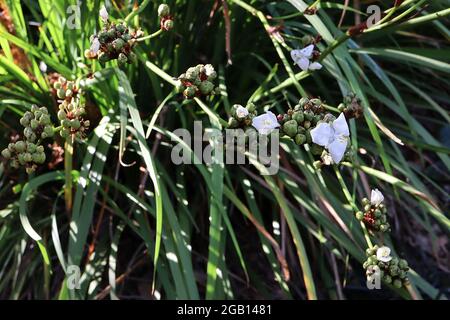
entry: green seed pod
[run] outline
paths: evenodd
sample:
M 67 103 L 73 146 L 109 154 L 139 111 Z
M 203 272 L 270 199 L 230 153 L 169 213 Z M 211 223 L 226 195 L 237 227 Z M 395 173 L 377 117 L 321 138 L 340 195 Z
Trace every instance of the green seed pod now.
M 45 162 L 46 158 L 46 157 L 45 153 L 41 152 L 37 153 L 34 153 L 32 157 L 33 161 L 34 162 L 38 164 L 43 164 Z
M 170 7 L 166 4 L 160 4 L 158 8 L 158 15 L 160 18 L 168 16 L 170 13 Z
M 362 221 L 364 219 L 364 215 L 363 212 L 359 211 L 358 212 L 357 211 L 355 215 L 357 219 L 357 220 Z
M 116 36 L 116 30 L 113 28 L 109 29 L 106 33 L 108 38 L 111 39 L 115 38 Z
M 211 93 L 214 89 L 214 84 L 212 82 L 205 80 L 206 81 L 202 81 L 199 87 L 200 90 L 202 94 L 207 95 Z
M 67 118 L 67 115 L 64 110 L 59 110 L 57 114 L 57 116 L 59 120 L 63 120 Z
M 74 119 L 70 121 L 70 126 L 74 129 L 76 130 L 80 128 L 81 124 L 79 120 L 78 119 Z
M 191 87 L 187 87 L 183 92 L 184 96 L 187 98 L 192 98 L 194 97 L 197 90 L 197 87 L 195 86 L 189 86 Z
M 406 279 L 407 276 L 407 272 L 403 270 L 400 270 L 399 273 L 399 278 L 402 279 Z
M 376 218 L 380 218 L 382 216 L 382 212 L 378 209 L 376 209 L 374 213 L 375 217 Z
M 116 50 L 120 51 L 124 46 L 125 45 L 125 41 L 120 38 L 117 39 L 113 41 L 113 46 Z
M 366 198 L 363 198 L 362 201 L 361 201 L 364 206 L 370 204 L 370 200 Z
M 302 107 L 298 104 L 294 106 L 294 111 L 302 111 Z
M 128 58 L 127 57 L 124 53 L 120 53 L 118 57 L 118 60 L 119 64 L 126 64 L 124 63 L 128 62 Z
M 293 137 L 297 134 L 298 126 L 297 122 L 294 120 L 289 120 L 283 124 L 283 130 L 288 136 Z
M 130 41 L 132 37 L 131 36 L 129 33 L 125 33 L 120 37 L 126 42 Z
M 299 124 L 303 123 L 304 121 L 304 115 L 302 111 L 298 111 L 293 113 L 292 118 L 294 120 Z
M 15 153 L 16 151 L 15 147 L 15 143 L 9 143 L 8 145 L 8 149 L 11 153 Z
M 297 145 L 301 145 L 305 143 L 306 141 L 306 136 L 303 134 L 297 134 L 295 137 L 295 142 Z
M 24 165 L 26 164 L 25 157 L 25 153 L 21 153 L 17 155 L 17 159 L 20 165 Z
M 17 141 L 15 144 L 15 148 L 16 152 L 21 153 L 25 152 L 26 148 L 26 143 L 23 141 Z
M 44 128 L 43 133 L 45 133 L 48 137 L 52 137 L 54 134 L 53 127 L 50 125 L 46 125 Z
M 26 143 L 27 147 L 26 148 L 29 153 L 33 153 L 36 152 L 37 147 L 36 144 L 28 142 Z
M 100 32 L 98 35 L 98 39 L 101 44 L 105 44 L 106 43 L 108 38 L 108 34 L 105 32 Z
M 311 99 L 310 102 L 314 104 L 316 106 L 320 106 L 322 103 L 323 102 L 319 99 L 315 98 L 313 99 Z
M 323 147 L 316 144 L 312 144 L 311 149 L 311 153 L 314 155 L 318 155 L 322 154 L 322 153 L 324 149 Z
M 71 125 L 71 121 L 67 119 L 65 119 L 61 121 L 61 125 L 66 128 L 69 128 Z
M 388 284 L 389 284 L 393 281 L 392 280 L 391 276 L 387 275 L 384 275 L 383 277 L 383 281 L 387 283 Z
M 27 152 L 23 154 L 23 158 L 25 162 L 31 162 L 32 160 L 32 155 L 29 153 Z
M 1 153 L 4 158 L 8 160 L 10 159 L 12 155 L 11 156 L 11 152 L 7 149 L 4 149 Z
M 61 86 L 61 83 L 57 82 L 55 82 L 53 86 L 55 90 L 56 89 L 57 90 L 61 88 L 62 84 Z
M 304 121 L 303 126 L 305 129 L 309 129 L 311 126 L 311 122 L 309 121 Z
M 67 139 L 70 135 L 70 131 L 67 129 L 65 128 L 61 130 L 60 133 L 61 137 L 65 139 Z
M 409 269 L 407 261 L 403 259 L 400 259 L 398 265 L 401 269 L 405 270 L 406 268 L 406 270 Z
M 126 31 L 127 27 L 123 24 L 119 24 L 116 26 L 116 30 L 120 33 L 124 33 Z
M 312 111 L 308 110 L 307 109 L 304 113 L 305 120 L 310 121 L 314 118 L 314 113 Z
M 304 108 L 306 104 L 310 103 L 309 102 L 309 99 L 305 97 L 303 97 L 299 100 L 299 104 L 301 108 Z
M 57 90 L 57 94 L 58 98 L 63 99 L 65 99 L 66 91 L 62 88 L 61 88 Z
M 36 152 L 40 153 L 44 152 L 44 147 L 41 145 L 40 145 L 36 147 Z
M 51 122 L 50 116 L 46 114 L 43 114 L 39 119 L 40 124 L 45 126 L 50 124 Z
M 186 74 L 185 74 L 187 79 L 193 81 L 198 77 L 199 73 L 198 69 L 194 67 L 191 67 L 187 69 Z
M 131 52 L 128 54 L 129 62 L 134 63 L 138 62 L 137 61 L 137 55 L 133 52 Z
M 315 126 L 321 119 L 321 116 L 319 115 L 315 115 L 312 121 Z
M 373 255 L 369 257 L 368 260 L 371 264 L 375 264 L 374 265 L 378 263 L 378 260 L 376 255 Z
M 366 212 L 370 210 L 371 209 L 371 205 L 369 204 L 368 204 L 364 206 L 364 209 Z
M 30 124 L 30 120 L 26 117 L 22 117 L 20 120 L 20 124 L 25 127 L 29 125 Z

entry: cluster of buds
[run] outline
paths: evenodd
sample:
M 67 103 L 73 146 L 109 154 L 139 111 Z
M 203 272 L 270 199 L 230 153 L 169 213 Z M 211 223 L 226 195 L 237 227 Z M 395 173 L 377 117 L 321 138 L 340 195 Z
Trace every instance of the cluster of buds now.
M 158 8 L 158 15 L 160 19 L 160 26 L 161 30 L 168 31 L 172 29 L 174 25 L 173 18 L 170 14 L 170 9 L 168 5 L 166 4 L 161 4 Z
M 364 223 L 367 228 L 368 229 L 373 232 L 387 232 L 391 230 L 390 225 L 387 219 L 387 210 L 383 203 L 384 198 L 381 192 L 377 189 L 371 191 L 371 199 L 363 198 L 362 202 L 364 206 L 364 212 L 360 211 L 356 213 L 356 218 Z
M 245 128 L 251 125 L 253 118 L 257 117 L 256 107 L 253 103 L 249 103 L 244 107 L 238 104 L 233 105 L 231 111 L 231 117 L 229 118 L 228 125 L 229 129 L 240 128 Z
M 103 7 L 100 12 L 100 16 L 105 24 L 101 31 L 97 34 L 91 36 L 91 47 L 85 53 L 85 57 L 91 59 L 97 59 L 102 64 L 112 60 L 117 59 L 120 64 L 130 63 L 135 62 L 137 58 L 133 50 L 137 42 L 137 39 L 143 35 L 142 30 L 131 30 L 124 22 L 116 23 L 109 21 L 109 16 L 105 8 Z
M 60 77 L 54 84 L 54 88 L 59 99 L 59 110 L 57 115 L 61 125 L 60 136 L 66 139 L 74 134 L 77 138 L 82 138 L 85 132 L 90 125 L 89 120 L 85 120 L 81 117 L 85 114 L 85 107 L 81 100 L 82 90 L 76 86 L 75 82 L 69 81 L 62 77 Z
M 25 166 L 27 174 L 32 174 L 36 169 L 37 165 L 43 164 L 46 159 L 44 148 L 41 144 L 42 140 L 54 136 L 54 130 L 47 108 L 33 105 L 31 111 L 27 111 L 20 120 L 21 125 L 25 127 L 23 132 L 24 140 L 20 140 L 14 143 L 10 143 L 7 148 L 2 151 L 2 155 L 5 159 L 10 161 L 11 167 L 18 168 L 21 166 Z
M 286 114 L 281 114 L 277 116 L 278 121 L 281 125 L 280 136 L 286 135 L 293 139 L 297 145 L 302 145 L 306 143 L 312 144 L 311 135 L 311 129 L 315 127 L 319 121 L 323 119 L 325 115 L 321 99 L 315 99 L 301 98 L 299 102 L 293 109 L 289 109 Z M 324 149 L 320 146 L 313 144 L 312 147 L 312 152 L 315 154 L 321 154 Z
M 409 282 L 407 275 L 409 269 L 407 261 L 403 259 L 399 259 L 390 255 L 391 251 L 389 247 L 376 245 L 366 250 L 367 260 L 363 264 L 364 269 L 366 270 L 366 275 L 368 279 L 373 279 L 373 277 L 378 276 L 387 284 L 392 284 L 396 288 L 400 288 L 407 285 Z
M 348 95 L 344 97 L 344 101 L 338 107 L 339 111 L 344 113 L 347 119 L 356 118 L 358 118 L 362 116 L 363 112 L 363 108 L 362 108 L 360 99 L 353 93 L 349 93 Z
M 212 95 L 218 93 L 219 88 L 214 85 L 213 81 L 217 78 L 217 74 L 212 65 L 210 64 L 203 65 L 203 64 L 196 65 L 198 66 L 188 68 L 187 71 L 179 76 L 178 79 L 180 82 L 178 88 L 179 92 L 183 92 L 183 94 L 187 99 L 191 99 L 195 97 L 207 96 Z

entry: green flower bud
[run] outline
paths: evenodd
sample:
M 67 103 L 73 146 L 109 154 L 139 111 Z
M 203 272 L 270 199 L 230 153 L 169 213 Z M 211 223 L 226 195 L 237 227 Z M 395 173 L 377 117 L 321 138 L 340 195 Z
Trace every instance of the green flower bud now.
M 52 137 L 54 134 L 53 127 L 51 125 L 47 125 L 44 127 L 43 134 L 44 132 L 47 136 L 48 137 Z
M 137 56 L 134 52 L 130 52 L 128 55 L 129 62 L 134 63 L 138 62 L 137 61 Z
M 50 116 L 46 114 L 43 114 L 39 119 L 40 124 L 46 126 L 44 125 L 49 125 L 51 122 Z
M 310 144 L 312 143 L 312 139 L 311 135 L 310 131 L 311 133 L 311 129 L 307 129 L 309 130 L 306 130 L 306 133 L 307 143 Z
M 120 33 L 124 33 L 126 31 L 127 27 L 123 24 L 119 24 L 116 26 L 116 30 Z
M 57 90 L 57 94 L 58 98 L 63 99 L 65 99 L 66 93 L 66 91 L 62 88 L 61 88 Z
M 303 123 L 304 121 L 304 115 L 302 111 L 298 111 L 293 113 L 292 118 L 294 120 L 299 124 Z
M 403 259 L 400 259 L 398 265 L 401 269 L 407 269 L 409 268 L 408 265 L 407 261 Z
M 315 98 L 313 99 L 311 99 L 310 102 L 314 104 L 316 106 L 320 106 L 322 103 L 323 102 L 319 99 Z
M 304 113 L 304 116 L 307 121 L 311 121 L 314 117 L 314 113 L 312 111 L 308 110 L 307 109 Z
M 29 125 L 30 124 L 30 120 L 26 117 L 22 117 L 20 120 L 20 124 L 25 127 Z
M 119 38 L 113 41 L 113 47 L 117 50 L 119 51 L 120 50 L 124 47 L 125 43 L 125 41 L 120 38 Z
M 20 164 L 18 160 L 17 159 L 13 159 L 10 163 L 10 164 L 12 168 L 17 168 L 15 169 L 19 168 Z
M 26 148 L 26 143 L 23 141 L 17 141 L 15 144 L 15 148 L 16 152 L 21 153 L 25 152 Z
M 302 97 L 299 101 L 299 103 L 300 107 L 304 108 L 306 104 L 310 103 L 309 102 L 309 99 L 305 97 Z
M 70 121 L 70 126 L 74 129 L 76 130 L 80 128 L 81 125 L 79 120 L 78 119 L 74 119 Z
M 70 127 L 71 125 L 71 124 L 70 120 L 66 119 L 65 119 L 61 121 L 61 125 L 66 128 Z
M 168 16 L 170 13 L 170 9 L 168 5 L 166 4 L 160 4 L 158 8 L 158 15 L 160 18 Z
M 67 118 L 67 116 L 64 110 L 59 110 L 57 114 L 57 116 L 59 120 L 63 120 Z
M 198 69 L 194 67 L 189 67 L 191 68 L 188 68 L 185 75 L 188 80 L 193 81 L 198 77 L 199 73 Z
M 389 229 L 389 225 L 385 224 L 381 224 L 380 227 L 380 231 L 383 232 L 387 232 Z
M 32 155 L 29 153 L 27 152 L 23 154 L 23 160 L 26 162 L 31 162 L 32 160 Z
M 168 31 L 172 29 L 173 29 L 174 25 L 174 24 L 173 20 L 169 20 L 171 19 L 164 21 L 163 28 L 164 30 Z
M 189 86 L 191 87 L 187 87 L 183 92 L 184 96 L 187 98 L 192 98 L 194 97 L 197 90 L 197 87 L 195 86 Z
M 35 112 L 39 111 L 39 107 L 37 105 L 33 104 L 31 107 L 31 113 L 35 113 Z M 65 82 L 65 79 L 64 80 Z
M 105 44 L 106 43 L 108 38 L 108 34 L 105 32 L 100 32 L 98 35 L 98 39 L 101 44 Z
M 392 280 L 391 276 L 387 275 L 384 275 L 383 277 L 383 281 L 387 283 L 388 284 L 389 284 L 393 281 Z
M 367 211 L 369 211 L 371 209 L 371 205 L 369 204 L 368 204 L 364 206 L 364 210 Z
M 302 111 L 302 107 L 298 104 L 294 106 L 294 111 Z
M 323 147 L 316 144 L 312 144 L 311 149 L 311 153 L 314 155 L 318 155 L 322 154 L 322 153 L 324 149 Z
M 41 152 L 37 153 L 34 153 L 32 157 L 33 162 L 37 163 L 38 164 L 43 164 L 45 162 L 46 158 L 46 157 L 45 153 Z
M 29 153 L 33 153 L 36 152 L 37 147 L 36 144 L 28 142 L 26 143 L 27 147 L 26 148 Z
M 202 94 L 207 95 L 211 93 L 214 89 L 214 84 L 212 82 L 205 80 L 204 82 L 203 80 L 199 87 L 200 90 Z
M 376 209 L 374 213 L 375 217 L 376 218 L 380 218 L 382 216 L 382 212 L 378 209 Z
M 358 213 L 357 211 L 355 215 L 357 219 L 357 220 L 362 221 L 364 218 L 364 213 L 360 211 L 358 211 Z
M 370 204 L 370 200 L 366 198 L 363 198 L 362 201 L 361 201 L 364 206 L 368 204 Z
M 57 90 L 61 88 L 62 84 L 61 86 L 61 83 L 57 82 L 55 82 L 53 86 L 55 90 L 56 89 Z
M 11 156 L 11 152 L 7 149 L 4 149 L 1 153 L 4 158 L 8 160 L 10 159 L 12 155 Z
M 100 52 L 98 56 L 98 61 L 102 64 L 103 64 L 109 61 L 110 59 L 109 55 L 108 55 L 104 52 Z
M 297 134 L 298 129 L 298 125 L 296 121 L 294 120 L 289 120 L 283 124 L 283 130 L 288 136 L 293 137 Z
M 309 129 L 311 126 L 311 122 L 309 121 L 304 121 L 303 126 L 305 129 Z
M 118 62 L 121 64 L 126 64 L 124 63 L 128 62 L 128 58 L 127 57 L 124 53 L 120 53 L 118 57 Z
M 393 282 L 393 286 L 396 288 L 400 289 L 402 286 L 402 281 L 398 279 L 395 279 Z
M 306 141 L 306 136 L 303 134 L 297 134 L 295 137 L 295 142 L 297 145 L 301 145 L 305 143 Z
M 122 40 L 124 40 L 126 42 L 130 41 L 132 37 L 131 36 L 129 33 L 125 33 L 121 36 Z
M 41 145 L 40 145 L 36 147 L 36 152 L 40 153 L 44 152 L 44 147 Z
M 65 128 L 61 130 L 60 133 L 61 137 L 65 139 L 67 139 L 70 135 L 70 131 L 67 129 Z

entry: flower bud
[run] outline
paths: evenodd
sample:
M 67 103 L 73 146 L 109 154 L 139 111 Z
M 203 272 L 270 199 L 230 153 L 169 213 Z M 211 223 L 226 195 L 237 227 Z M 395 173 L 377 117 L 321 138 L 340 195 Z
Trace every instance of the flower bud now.
M 307 121 L 311 121 L 313 119 L 314 115 L 314 113 L 312 111 L 308 110 L 307 109 L 304 113 L 304 116 Z
M 173 20 L 169 19 L 169 20 L 164 21 L 163 28 L 165 31 L 169 31 L 169 30 L 173 29 L 174 25 L 174 24 Z
M 322 102 L 320 99 L 314 98 L 315 99 L 311 99 L 310 102 L 312 103 L 316 106 L 321 106 Z
M 63 120 L 67 118 L 67 116 L 64 110 L 59 110 L 57 114 L 57 116 L 59 120 Z
M 206 95 L 210 94 L 213 90 L 214 88 L 214 84 L 212 82 L 205 80 L 204 82 L 203 80 L 199 87 L 200 90 L 202 94 Z
M 297 134 L 295 137 L 295 142 L 297 145 L 301 145 L 305 143 L 306 141 L 306 136 L 303 134 Z
M 297 134 L 298 126 L 297 122 L 294 120 L 289 120 L 283 124 L 283 130 L 288 136 L 293 137 Z
M 108 55 L 104 52 L 100 52 L 98 56 L 98 61 L 102 64 L 103 64 L 109 61 L 110 59 Z
M 117 39 L 113 41 L 113 46 L 116 50 L 120 50 L 124 47 L 125 43 L 125 41 L 120 38 Z
M 26 149 L 26 143 L 23 141 L 17 141 L 15 144 L 15 148 L 16 152 L 21 153 L 25 151 Z
M 32 154 L 32 161 L 38 164 L 43 164 L 45 162 L 46 158 L 45 153 L 41 152 Z
M 61 88 L 57 90 L 57 94 L 58 98 L 63 99 L 64 99 L 66 95 L 66 91 L 62 88 Z
M 127 27 L 123 24 L 121 24 L 123 23 L 119 24 L 116 26 L 116 30 L 120 33 L 124 33 L 126 31 Z
M 402 283 L 401 280 L 397 279 L 396 278 L 393 282 L 393 286 L 396 288 L 400 289 L 402 287 Z
M 78 119 L 74 119 L 70 121 L 70 126 L 75 130 L 79 129 L 81 125 L 80 121 Z
M 188 87 L 183 91 L 184 96 L 187 98 L 193 98 L 195 95 L 197 88 L 198 87 L 192 86 Z
M 127 57 L 124 53 L 120 53 L 118 57 L 118 60 L 119 64 L 126 64 L 124 63 L 128 62 L 128 58 Z
M 304 121 L 304 115 L 302 111 L 297 111 L 293 113 L 292 118 L 294 120 L 299 124 L 303 123 Z
M 357 220 L 362 221 L 364 219 L 364 215 L 363 212 L 359 211 L 358 212 L 357 211 L 355 215 L 357 219 Z
M 1 153 L 4 158 L 8 160 L 10 159 L 12 155 L 11 156 L 11 152 L 7 149 L 4 149 Z
M 309 103 L 309 99 L 305 97 L 302 97 L 299 101 L 299 103 L 300 107 L 304 108 L 306 105 L 307 104 Z
M 168 16 L 170 13 L 170 7 L 166 4 L 160 4 L 158 8 L 158 15 L 160 18 Z

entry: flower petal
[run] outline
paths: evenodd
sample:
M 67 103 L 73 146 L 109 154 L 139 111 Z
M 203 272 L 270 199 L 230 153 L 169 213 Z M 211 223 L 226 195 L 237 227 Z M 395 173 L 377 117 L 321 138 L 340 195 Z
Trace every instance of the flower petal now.
M 331 127 L 328 123 L 323 122 L 318 124 L 315 128 L 311 130 L 311 137 L 313 142 L 321 146 L 327 147 L 331 140 L 333 136 L 333 131 Z
M 308 69 L 310 62 L 307 58 L 303 57 L 302 57 L 295 61 L 295 63 L 304 71 L 308 70 Z
M 94 54 L 95 54 L 99 51 L 100 47 L 100 43 L 97 37 L 95 37 L 92 42 L 90 49 L 90 51 Z
M 105 6 L 103 5 L 100 10 L 99 13 L 100 16 L 102 20 L 106 22 L 109 18 L 109 15 L 107 11 Z
M 249 113 L 247 109 L 242 106 L 239 106 L 236 110 L 236 115 L 238 119 L 242 119 L 246 117 Z
M 331 143 L 329 144 L 327 148 L 330 153 L 334 163 L 337 164 L 341 161 L 345 153 L 347 146 L 347 139 L 336 139 Z
M 310 70 L 319 70 L 323 67 L 322 66 L 321 64 L 317 62 L 314 62 L 310 64 L 308 68 Z
M 372 205 L 378 206 L 379 205 L 383 202 L 384 198 L 383 194 L 377 189 L 375 189 L 371 191 L 371 197 L 370 201 Z
M 279 124 L 276 117 L 272 112 L 268 111 L 266 113 L 256 117 L 252 119 L 252 126 L 256 128 L 260 134 L 266 134 L 270 133 L 273 129 L 279 127 Z
M 312 44 L 300 50 L 302 55 L 303 56 L 307 58 L 310 58 L 312 54 L 314 47 L 314 45 Z
M 300 49 L 296 49 L 291 51 L 290 52 L 292 60 L 296 61 L 297 60 L 302 57 L 304 57 L 301 50 Z
M 335 133 L 335 137 L 342 135 L 346 137 L 350 136 L 349 135 L 349 130 L 345 117 L 343 113 L 341 113 L 337 119 L 333 121 L 332 126 L 334 130 Z

